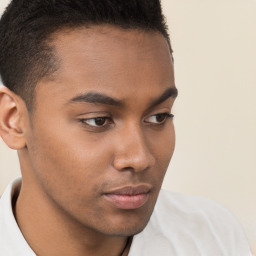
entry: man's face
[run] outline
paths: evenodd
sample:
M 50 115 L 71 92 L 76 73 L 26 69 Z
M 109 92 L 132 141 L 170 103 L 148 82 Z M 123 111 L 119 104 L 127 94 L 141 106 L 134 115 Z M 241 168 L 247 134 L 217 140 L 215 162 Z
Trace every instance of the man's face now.
M 110 235 L 130 235 L 140 232 L 146 225 L 151 215 L 166 171 L 174 149 L 175 138 L 172 118 L 169 116 L 174 100 L 175 89 L 173 67 L 167 43 L 161 34 L 151 32 L 131 31 L 105 26 L 100 26 L 59 32 L 55 37 L 54 42 L 57 56 L 60 61 L 60 67 L 53 80 L 42 80 L 36 87 L 36 102 L 31 125 L 26 134 L 30 170 L 24 170 L 24 186 L 26 186 L 26 176 L 31 179 L 44 196 L 38 200 L 48 198 L 51 203 L 56 206 L 57 211 L 85 228 Z

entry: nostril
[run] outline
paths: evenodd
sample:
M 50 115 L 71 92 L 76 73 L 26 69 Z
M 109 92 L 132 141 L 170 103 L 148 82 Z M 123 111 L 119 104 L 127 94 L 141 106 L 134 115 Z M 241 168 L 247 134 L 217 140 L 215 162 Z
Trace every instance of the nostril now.
M 128 171 L 134 168 L 130 167 L 124 167 L 123 170 L 127 170 Z

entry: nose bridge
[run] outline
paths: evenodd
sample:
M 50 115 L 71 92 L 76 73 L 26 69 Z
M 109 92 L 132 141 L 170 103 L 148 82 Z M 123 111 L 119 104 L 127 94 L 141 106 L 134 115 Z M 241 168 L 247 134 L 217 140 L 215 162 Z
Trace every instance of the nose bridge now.
M 120 131 L 120 137 L 115 156 L 114 164 L 116 169 L 120 170 L 127 169 L 132 169 L 135 171 L 141 171 L 146 169 L 154 165 L 155 161 L 154 157 L 150 149 L 149 144 L 141 126 L 138 124 L 131 124 Z

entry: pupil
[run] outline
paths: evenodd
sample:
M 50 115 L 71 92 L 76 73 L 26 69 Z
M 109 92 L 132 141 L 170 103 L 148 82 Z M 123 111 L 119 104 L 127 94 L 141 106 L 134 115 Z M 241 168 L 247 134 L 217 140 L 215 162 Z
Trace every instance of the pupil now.
M 157 122 L 163 122 L 164 121 L 166 116 L 164 115 L 166 114 L 159 114 L 155 116 L 157 117 L 156 118 Z
M 101 117 L 95 119 L 95 123 L 100 126 L 103 125 L 104 125 L 105 122 L 105 118 Z

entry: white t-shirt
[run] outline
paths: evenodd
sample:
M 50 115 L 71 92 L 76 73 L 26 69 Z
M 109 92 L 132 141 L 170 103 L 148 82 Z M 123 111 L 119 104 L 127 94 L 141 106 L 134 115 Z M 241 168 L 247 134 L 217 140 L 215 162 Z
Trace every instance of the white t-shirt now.
M 149 222 L 145 229 L 139 234 L 134 236 L 130 251 L 128 256 L 251 256 L 248 243 L 244 233 L 240 225 L 231 213 L 221 206 L 211 200 L 200 197 L 183 195 L 161 190 L 159 197 L 153 213 Z M 0 256 L 36 256 L 27 243 L 20 230 L 13 215 L 12 206 L 12 197 L 14 193 L 20 186 L 21 181 L 19 178 L 9 185 L 0 200 Z

